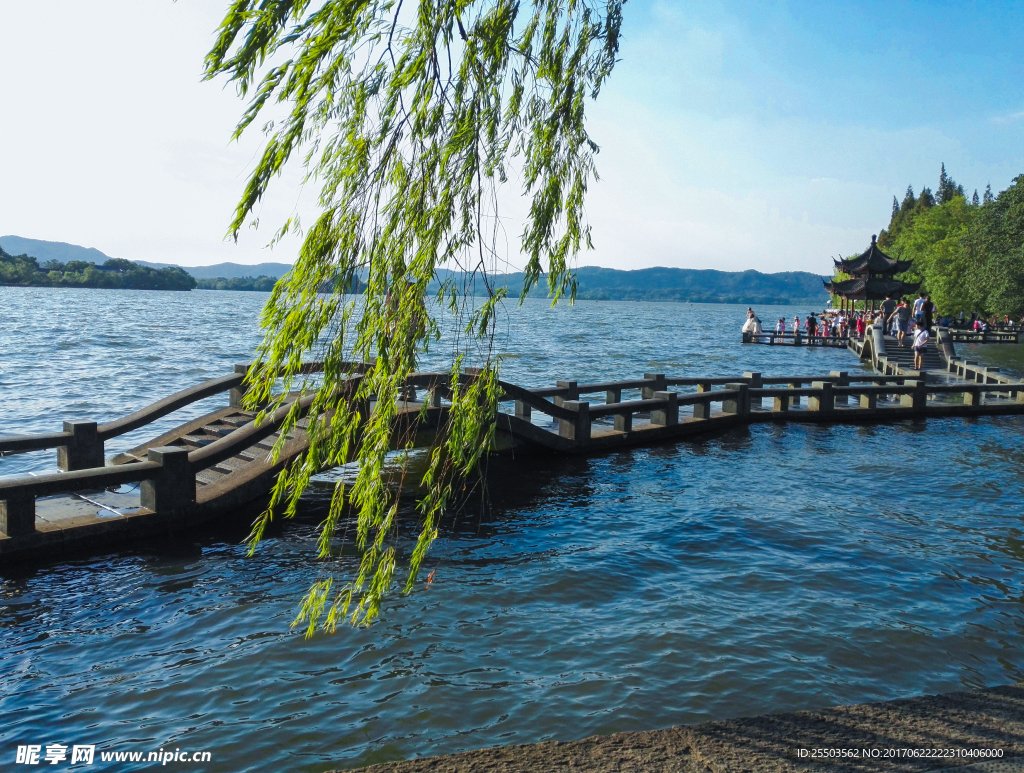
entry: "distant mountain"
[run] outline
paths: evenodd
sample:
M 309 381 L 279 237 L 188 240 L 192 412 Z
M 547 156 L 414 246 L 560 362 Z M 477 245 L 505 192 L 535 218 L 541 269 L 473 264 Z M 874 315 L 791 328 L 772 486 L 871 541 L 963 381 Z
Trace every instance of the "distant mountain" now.
M 29 239 L 13 235 L 0 237 L 0 248 L 11 255 L 26 255 L 37 258 L 41 263 L 50 260 L 57 260 L 63 263 L 74 261 L 84 261 L 101 265 L 111 257 L 96 249 L 66 243 Z M 291 265 L 283 263 L 266 263 L 247 265 L 228 262 L 208 266 L 192 267 L 137 260 L 133 263 L 157 269 L 172 267 L 182 268 L 196 279 L 269 276 L 275 279 L 279 278 L 291 269 Z
M 744 303 L 750 304 L 823 303 L 827 298 L 820 276 L 807 272 L 762 273 L 754 270 L 731 272 L 708 269 L 657 268 L 622 270 L 585 266 L 577 270 L 577 298 L 584 300 L 609 300 Z M 16 236 L 2 236 L 0 246 L 11 255 L 27 254 L 42 261 L 55 260 L 66 262 L 80 260 L 101 264 L 110 258 L 98 250 L 69 244 L 28 239 Z M 209 266 L 181 267 L 193 277 L 201 280 L 254 278 L 244 289 L 255 289 L 267 283 L 254 281 L 259 277 L 280 278 L 292 268 L 287 263 L 265 263 L 248 265 L 226 262 Z M 507 286 L 510 297 L 518 297 L 522 289 L 524 275 L 519 272 L 494 277 L 499 285 Z M 546 282 L 542 279 L 540 287 L 531 291 L 531 297 L 547 296 Z M 152 268 L 175 267 L 175 264 L 133 261 Z M 438 271 L 438 280 L 443 281 L 454 274 L 443 269 Z M 481 284 L 471 288 L 475 295 L 486 294 Z M 226 290 L 230 284 L 221 282 L 208 286 Z
M 234 278 L 265 276 L 278 279 L 292 269 L 291 264 L 281 263 L 239 264 L 231 262 L 225 262 L 213 265 L 193 267 L 187 266 L 180 267 L 197 279 Z M 168 267 L 176 264 L 165 264 L 142 261 L 134 261 L 140 264 L 155 267 Z
M 55 260 L 65 263 L 72 261 L 84 261 L 101 265 L 111 257 L 94 248 L 88 248 L 60 242 L 54 242 L 24 238 L 18 236 L 10 235 L 0 237 L 0 246 L 7 254 L 15 256 L 26 255 L 37 258 L 41 262 Z M 162 268 L 170 264 L 148 264 L 152 267 Z
M 784 272 L 768 274 L 752 270 L 738 272 L 660 267 L 634 270 L 622 270 L 585 266 L 577 270 L 577 298 L 583 300 L 610 300 L 782 304 L 807 302 L 822 303 L 829 298 L 822 285 L 822 277 L 808 272 Z M 522 290 L 524 276 L 521 272 L 495 277 L 498 286 L 507 286 L 510 297 L 518 297 Z M 531 297 L 547 296 L 546 280 L 542 277 L 540 287 L 531 290 Z M 477 295 L 485 294 L 484 288 L 478 284 L 471 291 Z M 439 277 L 442 281 L 453 274 L 439 271 Z

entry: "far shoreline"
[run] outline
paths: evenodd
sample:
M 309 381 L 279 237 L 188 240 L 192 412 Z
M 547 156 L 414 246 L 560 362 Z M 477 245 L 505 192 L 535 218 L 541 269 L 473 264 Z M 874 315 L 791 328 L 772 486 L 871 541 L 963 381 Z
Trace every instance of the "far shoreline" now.
M 773 306 L 805 306 L 817 310 L 824 309 L 827 299 L 756 298 L 717 300 L 663 299 L 653 298 L 596 298 L 576 297 L 575 302 L 652 303 L 679 305 L 740 305 L 768 307 Z M 269 294 L 271 290 L 225 288 L 221 289 L 198 287 L 190 289 L 138 288 L 122 288 L 51 285 L 0 284 L 0 288 L 62 290 L 85 290 L 119 292 L 129 291 L 183 293 L 196 292 L 262 294 Z M 550 297 L 531 295 L 526 300 L 550 302 Z M 518 297 L 510 297 L 506 300 L 518 304 Z M 560 303 L 568 301 L 564 297 Z M 362 295 L 356 292 L 355 296 Z

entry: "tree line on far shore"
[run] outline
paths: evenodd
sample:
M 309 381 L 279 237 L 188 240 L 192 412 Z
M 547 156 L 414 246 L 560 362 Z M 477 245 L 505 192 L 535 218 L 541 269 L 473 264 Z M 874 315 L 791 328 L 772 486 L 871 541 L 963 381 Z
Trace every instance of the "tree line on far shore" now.
M 921 282 L 921 289 L 929 294 L 943 314 L 976 312 L 986 317 L 992 315 L 1020 317 L 1024 312 L 1024 175 L 1017 176 L 1008 188 L 994 195 L 988 185 L 980 197 L 976 189 L 969 199 L 963 188 L 948 175 L 943 163 L 938 186 L 934 193 L 925 186 L 917 196 L 910 186 L 901 202 L 894 197 L 890 225 L 879 234 L 878 245 L 891 256 L 914 261 L 910 272 L 900 277 L 906 281 Z
M 197 279 L 197 289 L 213 290 L 252 291 L 271 292 L 278 279 L 263 275 L 255 277 L 229 277 L 203 278 Z
M 55 260 L 49 260 L 40 265 L 37 259 L 27 255 L 13 256 L 0 249 L 0 285 L 15 286 L 102 288 L 111 289 L 166 290 L 181 291 L 194 289 L 197 285 L 196 279 L 182 269 L 177 267 L 159 268 L 144 266 L 122 259 L 109 259 L 102 266 L 86 261 L 70 261 L 66 263 Z
M 99 265 L 93 262 L 74 260 L 65 263 L 57 260 L 49 260 L 40 264 L 37 258 L 27 255 L 12 256 L 0 247 L 0 286 L 49 287 L 72 287 L 102 289 L 166 290 L 183 291 L 195 289 L 270 292 L 278 280 L 270 276 L 196 278 L 180 267 L 154 268 L 123 259 L 112 258 Z M 354 277 L 348 292 L 362 293 L 366 285 Z M 325 282 L 323 292 L 330 292 L 334 287 Z

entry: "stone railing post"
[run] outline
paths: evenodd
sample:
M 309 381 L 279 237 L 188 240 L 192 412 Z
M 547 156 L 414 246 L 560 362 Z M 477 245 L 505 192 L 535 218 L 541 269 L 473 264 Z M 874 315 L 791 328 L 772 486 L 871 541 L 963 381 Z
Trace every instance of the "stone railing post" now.
M 693 417 L 696 419 L 709 419 L 711 412 L 710 400 L 698 403 L 694 403 L 693 408 Z M 712 388 L 711 382 L 699 382 L 697 385 L 697 392 L 702 393 L 710 392 Z
M 105 463 L 104 452 L 104 444 L 98 435 L 96 422 L 74 422 L 64 421 L 62 431 L 71 433 L 71 437 L 67 445 L 58 446 L 58 469 L 65 471 L 69 471 L 103 467 Z
M 516 399 L 515 404 L 515 416 L 528 421 L 532 421 L 532 410 L 531 406 L 524 402 Z
M 742 338 L 741 343 L 753 343 L 753 333 L 750 331 L 742 331 Z
M 884 338 L 884 331 L 882 327 L 878 325 L 872 325 L 871 330 L 873 359 L 876 366 L 879 359 L 887 355 L 886 345 Z
M 723 400 L 723 412 L 729 414 L 734 414 L 742 416 L 747 416 L 750 412 L 750 404 L 749 387 L 745 382 L 738 383 L 729 383 L 725 385 L 725 389 L 730 390 L 734 390 L 739 393 Z
M 762 374 L 759 372 L 744 372 L 743 377 L 750 389 L 759 389 L 763 388 Z M 762 398 L 758 397 L 757 400 L 756 405 L 757 409 L 762 407 Z M 753 397 L 751 401 L 753 406 Z
M 559 432 L 560 436 L 573 440 L 578 447 L 589 443 L 591 431 L 589 407 L 589 402 L 573 400 L 563 402 L 564 407 L 577 413 L 573 420 L 559 419 Z
M 578 382 L 576 381 L 560 380 L 555 382 L 558 388 L 567 389 L 568 393 L 563 396 L 555 396 L 552 401 L 557 405 L 563 405 L 567 401 L 575 401 L 579 399 Z
M 848 371 L 830 371 L 830 376 L 834 378 L 833 385 L 847 387 L 850 383 Z M 840 405 L 848 405 L 848 395 L 835 395 L 835 404 Z
M 948 363 L 955 355 L 955 349 L 948 329 L 940 327 L 936 329 L 936 347 L 941 357 Z
M 616 414 L 614 417 L 614 427 L 616 431 L 622 432 L 627 434 L 632 431 L 632 412 L 628 412 L 623 414 Z
M 797 407 L 801 405 L 801 399 L 800 395 L 793 395 L 787 398 L 791 407 Z M 799 381 L 793 381 L 788 384 L 789 388 L 794 389 L 799 389 L 803 386 L 803 382 Z
M 811 395 L 808 400 L 808 410 L 823 413 L 831 413 L 834 409 L 834 401 L 833 384 L 829 381 L 814 381 L 811 385 L 812 389 L 820 390 L 820 395 Z
M 0 532 L 10 537 L 24 536 L 35 532 L 35 496 L 30 494 L 11 494 L 4 500 L 0 500 Z
M 902 407 L 909 407 L 916 413 L 923 413 L 925 409 L 927 399 L 926 382 L 922 380 L 905 380 L 904 386 L 914 388 L 910 394 L 900 394 L 900 403 Z
M 246 392 L 248 391 L 248 385 L 243 382 L 229 391 L 229 407 L 238 408 L 242 408 L 242 401 Z M 236 363 L 234 366 L 234 373 L 245 376 L 250 366 L 250 363 Z
M 788 412 L 790 407 L 790 396 L 786 395 L 782 396 L 777 396 L 773 398 L 773 411 L 778 412 Z
M 667 387 L 665 374 L 645 373 L 643 379 L 652 382 L 649 386 L 642 387 L 642 399 L 653 399 L 656 391 L 664 391 Z
M 659 391 L 654 393 L 654 399 L 663 400 L 668 400 L 668 405 L 664 408 L 656 409 L 651 411 L 651 424 L 663 426 L 674 426 L 678 425 L 679 408 L 678 403 L 678 393 L 669 391 Z
M 617 403 L 621 402 L 621 398 L 622 390 L 618 388 L 614 388 L 606 391 L 606 398 L 605 400 L 606 404 L 610 404 Z
M 148 449 L 148 460 L 159 463 L 161 467 L 151 479 L 143 480 L 140 487 L 141 506 L 161 514 L 182 514 L 194 505 L 196 498 L 196 479 L 188 460 L 188 449 L 180 447 L 158 447 Z
M 979 387 L 975 386 L 965 387 L 963 394 L 963 404 L 971 406 L 976 406 L 982 404 L 982 398 L 983 392 Z

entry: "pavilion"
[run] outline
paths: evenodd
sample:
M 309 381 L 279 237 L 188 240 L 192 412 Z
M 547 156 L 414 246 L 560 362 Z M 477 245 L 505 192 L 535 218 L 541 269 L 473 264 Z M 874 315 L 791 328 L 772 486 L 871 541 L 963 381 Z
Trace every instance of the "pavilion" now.
M 823 281 L 825 288 L 829 293 L 840 296 L 843 300 L 843 311 L 852 308 L 852 302 L 857 301 L 871 302 L 869 307 L 874 310 L 874 301 L 881 301 L 887 297 L 898 298 L 915 293 L 920 288 L 920 283 L 911 283 L 896 279 L 895 275 L 908 271 L 912 264 L 912 260 L 897 260 L 885 254 L 878 248 L 875 235 L 872 235 L 870 247 L 857 258 L 834 260 L 836 269 L 849 275 L 850 279 L 839 281 Z

